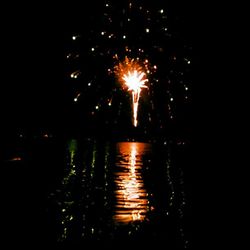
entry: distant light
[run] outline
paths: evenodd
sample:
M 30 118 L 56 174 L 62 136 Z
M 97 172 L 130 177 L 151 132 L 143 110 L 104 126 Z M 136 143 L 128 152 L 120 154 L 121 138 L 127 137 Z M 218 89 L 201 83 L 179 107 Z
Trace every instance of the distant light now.
M 91 86 L 91 82 L 90 83 L 89 81 L 88 86 Z
M 157 66 L 155 65 L 152 67 L 155 69 L 157 69 Z
M 162 9 L 161 8 L 160 13 L 164 13 L 164 10 Z
M 48 138 L 49 136 L 46 132 L 43 136 L 44 138 Z
M 146 33 L 149 33 L 150 32 L 149 28 L 146 28 Z
M 77 102 L 77 98 L 74 98 L 74 102 Z
M 132 19 L 128 18 L 128 22 L 132 21 L 130 20 Z
M 95 51 L 95 47 L 94 49 L 92 46 L 91 51 Z
M 106 7 L 109 7 L 109 4 L 107 2 Z
M 110 102 L 107 104 L 110 106 L 113 104 Z
M 164 28 L 165 31 L 167 31 L 167 28 Z
M 10 161 L 21 161 L 23 159 L 20 157 L 14 157 L 9 160 Z
M 79 70 L 72 72 L 70 75 L 71 78 L 77 78 L 81 73 L 81 71 Z
M 150 72 L 150 70 L 145 71 L 149 74 Z
M 101 34 L 102 35 L 104 35 L 106 33 L 102 31 Z
M 98 104 L 95 108 L 97 111 L 99 108 Z
M 185 90 L 188 90 L 188 87 L 185 87 Z
M 192 62 L 189 60 L 188 59 L 187 64 L 190 64 Z
M 123 35 L 123 39 L 126 39 L 126 35 Z
M 75 40 L 76 40 L 77 37 L 76 36 L 72 36 L 72 39 Z
M 175 100 L 171 97 L 170 100 L 171 101 Z

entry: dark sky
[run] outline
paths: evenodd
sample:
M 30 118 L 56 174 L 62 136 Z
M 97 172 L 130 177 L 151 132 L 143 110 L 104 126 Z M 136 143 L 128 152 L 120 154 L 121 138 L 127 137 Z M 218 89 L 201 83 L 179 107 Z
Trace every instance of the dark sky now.
M 75 26 L 94 25 L 94 23 L 85 22 L 90 16 L 99 15 L 100 9 L 95 10 L 95 7 L 102 1 L 92 0 L 87 7 L 85 0 L 83 4 L 71 2 L 63 3 L 59 6 L 41 5 L 27 6 L 23 4 L 20 6 L 7 6 L 2 9 L 6 12 L 6 16 L 1 21 L 1 35 L 2 39 L 1 44 L 1 103 L 2 125 L 7 128 L 14 127 L 28 127 L 45 126 L 49 123 L 60 123 L 60 118 L 63 114 L 63 89 L 62 85 L 63 81 L 63 36 L 66 31 L 74 31 Z M 172 15 L 177 29 L 191 38 L 195 37 L 194 36 L 195 11 L 189 1 L 170 1 L 165 3 L 169 11 L 169 15 Z M 153 4 L 157 4 L 162 1 L 156 0 Z

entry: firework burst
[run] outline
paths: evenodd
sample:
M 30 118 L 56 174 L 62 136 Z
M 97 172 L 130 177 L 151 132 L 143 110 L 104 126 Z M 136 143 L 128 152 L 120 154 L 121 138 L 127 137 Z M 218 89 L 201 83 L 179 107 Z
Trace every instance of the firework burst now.
M 136 128 L 137 127 L 138 121 L 137 122 L 138 107 L 140 95 L 142 88 L 148 88 L 145 84 L 148 80 L 146 77 L 145 69 L 139 64 L 138 60 L 130 59 L 127 56 L 124 61 L 125 62 L 120 62 L 115 68 L 116 75 L 118 76 L 120 82 L 124 83 L 128 91 L 131 91 L 132 95 L 133 117 L 133 124 Z M 147 60 L 145 60 L 144 66 L 147 66 Z

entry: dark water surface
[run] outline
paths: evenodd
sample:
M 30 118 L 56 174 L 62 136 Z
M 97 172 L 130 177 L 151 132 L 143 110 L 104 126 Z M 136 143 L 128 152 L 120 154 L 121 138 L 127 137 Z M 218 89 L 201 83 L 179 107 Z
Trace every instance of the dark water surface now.
M 82 246 L 87 242 L 104 242 L 108 244 L 120 240 L 128 242 L 135 241 L 147 244 L 149 242 L 164 242 L 165 247 L 169 249 L 184 249 L 190 247 L 190 191 L 188 175 L 189 168 L 188 147 L 184 142 L 164 142 L 160 143 L 140 142 L 113 142 L 96 140 L 92 138 L 70 139 L 60 142 L 47 137 L 35 141 L 22 143 L 14 149 L 12 154 L 5 154 L 3 158 L 1 181 L 2 185 L 1 191 L 2 195 L 5 239 L 9 242 L 17 241 L 21 243 L 40 242 L 50 246 Z

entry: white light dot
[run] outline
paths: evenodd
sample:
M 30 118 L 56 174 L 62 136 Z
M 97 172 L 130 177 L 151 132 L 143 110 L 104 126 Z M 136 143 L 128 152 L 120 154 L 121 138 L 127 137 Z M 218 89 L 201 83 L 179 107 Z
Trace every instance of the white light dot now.
M 164 30 L 167 31 L 167 28 L 165 26 Z
M 146 28 L 146 33 L 149 33 L 150 32 L 149 28 Z
M 123 39 L 126 39 L 126 35 L 123 35 Z
M 106 33 L 102 31 L 101 34 L 102 35 L 104 35 Z
M 189 60 L 188 59 L 187 64 L 190 64 L 192 62 Z
M 91 86 L 91 83 L 89 81 L 88 86 Z
M 76 36 L 72 36 L 72 40 L 76 40 Z
M 109 7 L 109 4 L 107 2 L 106 7 Z
M 99 106 L 94 107 L 96 108 L 97 111 L 99 108 Z
M 92 51 L 94 51 L 96 49 L 92 47 L 91 50 Z
M 112 105 L 110 101 L 108 104 L 110 107 Z
M 160 13 L 163 13 L 165 11 L 162 9 L 161 8 Z
M 175 100 L 171 97 L 170 100 L 171 101 Z
M 128 22 L 132 21 L 130 20 L 132 19 L 128 18 Z
M 74 98 L 74 102 L 77 102 L 77 98 Z
M 188 87 L 185 87 L 185 90 L 188 90 Z

